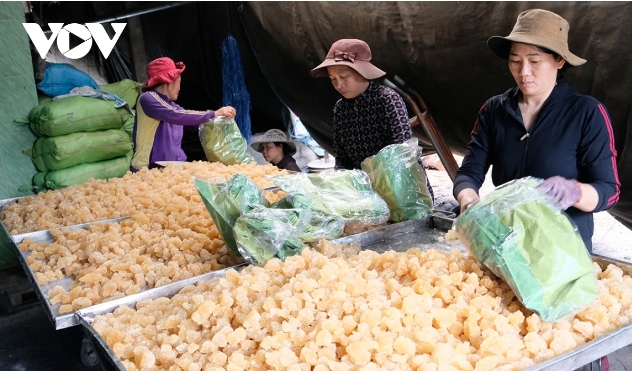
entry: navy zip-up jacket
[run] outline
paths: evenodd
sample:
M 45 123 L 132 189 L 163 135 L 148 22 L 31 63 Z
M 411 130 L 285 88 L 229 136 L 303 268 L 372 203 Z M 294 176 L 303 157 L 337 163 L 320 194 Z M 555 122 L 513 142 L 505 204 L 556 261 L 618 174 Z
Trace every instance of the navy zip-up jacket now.
M 609 209 L 618 201 L 620 184 L 618 176 L 613 132 L 609 115 L 605 107 L 593 97 L 579 94 L 568 83 L 560 82 L 554 88 L 551 94 L 543 104 L 530 130 L 526 131 L 518 104 L 521 91 L 516 87 L 490 99 L 480 109 L 464 159 L 455 179 L 453 192 L 455 197 L 465 188 L 472 188 L 478 193 L 490 165 L 492 165 L 492 181 L 495 186 L 527 176 L 545 179 L 557 175 L 592 185 L 599 195 L 599 201 L 593 212 L 585 212 L 572 207 L 565 211 L 576 224 L 588 250 L 592 251 L 591 239 L 594 232 L 593 213 Z

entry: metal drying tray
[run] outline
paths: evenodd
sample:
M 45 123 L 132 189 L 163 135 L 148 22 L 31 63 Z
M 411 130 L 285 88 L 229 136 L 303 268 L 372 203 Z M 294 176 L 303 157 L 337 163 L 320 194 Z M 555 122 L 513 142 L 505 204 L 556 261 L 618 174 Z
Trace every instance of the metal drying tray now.
M 56 286 L 61 286 L 68 290 L 75 279 L 68 277 L 64 277 L 63 279 L 50 282 L 44 285 L 40 285 L 35 278 L 35 274 L 28 264 L 27 259 L 32 251 L 20 251 L 18 246 L 25 238 L 30 238 L 37 242 L 44 242 L 48 244 L 52 244 L 53 238 L 50 230 L 45 230 L 10 236 L 3 223 L 0 223 L 3 231 L 9 237 L 10 243 L 16 253 L 23 268 L 49 318 L 57 330 L 77 325 L 78 323 L 73 313 L 64 314 L 60 314 L 59 311 L 61 304 L 51 305 L 48 299 L 48 294 L 49 290 Z M 70 230 L 83 229 L 87 229 L 92 224 L 103 224 L 119 222 L 129 218 L 130 216 L 100 221 L 69 226 L 59 227 L 58 229 L 66 228 Z
M 48 244 L 52 244 L 53 238 L 50 230 L 45 230 L 26 233 L 11 236 L 1 220 L 0 223 L 0 233 L 5 233 L 17 255 L 22 266 L 49 318 L 57 330 L 81 324 L 74 313 L 60 314 L 59 311 L 61 304 L 51 305 L 48 299 L 48 294 L 49 290 L 56 286 L 61 286 L 68 291 L 70 286 L 75 280 L 70 277 L 65 277 L 60 280 L 53 281 L 44 285 L 38 284 L 34 273 L 31 269 L 27 261 L 27 257 L 31 254 L 31 250 L 22 252 L 18 246 L 24 239 L 30 238 L 37 242 L 44 242 Z M 223 272 L 222 271 L 211 272 L 184 280 L 172 283 L 159 288 L 153 289 L 145 288 L 138 293 L 102 303 L 97 304 L 96 306 L 111 303 L 119 303 L 123 302 L 128 303 L 127 298 L 132 297 L 133 302 L 143 299 L 145 293 L 158 289 L 160 293 L 165 287 L 178 287 L 181 281 L 185 285 L 214 276 L 215 272 Z M 57 227 L 57 229 L 66 229 L 70 230 L 83 229 L 88 229 L 90 225 L 97 224 L 118 223 L 124 220 L 131 218 L 131 216 L 122 217 L 68 226 Z M 0 211 L 7 205 L 16 202 L 19 198 L 0 200 Z M 234 267 L 239 267 L 242 265 L 238 265 Z
M 331 242 L 347 244 L 358 242 L 363 250 L 372 250 L 380 252 L 391 250 L 404 252 L 410 248 L 431 249 L 450 251 L 456 248 L 466 255 L 468 254 L 467 249 L 459 241 L 451 242 L 437 240 L 445 234 L 441 231 L 451 228 L 448 218 L 441 215 L 433 215 L 423 220 L 408 221 L 379 228 L 358 234 L 334 240 Z M 525 371 L 541 371 L 573 370 L 579 368 L 632 343 L 632 323 L 603 335 L 591 341 L 568 352 L 526 369 Z M 632 264 L 619 260 L 593 254 L 592 259 L 604 268 L 609 264 L 615 264 L 622 268 L 626 274 L 632 275 Z
M 437 211 L 422 220 L 412 220 L 388 225 L 357 234 L 336 239 L 330 242 L 341 244 L 345 244 L 358 243 L 363 250 L 372 250 L 381 253 L 390 250 L 404 252 L 411 248 L 419 248 L 423 250 L 435 249 L 445 251 L 450 251 L 457 249 L 467 255 L 467 250 L 458 240 L 448 241 L 445 240 L 445 234 L 447 230 L 451 229 L 454 218 L 454 213 L 440 211 Z
M 355 242 L 360 244 L 362 249 L 383 252 L 388 250 L 405 251 L 410 248 L 431 249 L 450 251 L 456 248 L 467 254 L 465 247 L 459 241 L 449 242 L 440 240 L 451 227 L 454 215 L 447 212 L 436 212 L 425 219 L 393 224 L 358 234 L 337 239 L 331 242 L 348 244 Z M 154 289 L 127 297 L 99 304 L 76 312 L 77 322 L 81 323 L 85 333 L 97 352 L 104 370 L 126 371 L 120 360 L 106 342 L 91 325 L 96 316 L 112 312 L 119 305 L 133 305 L 138 300 L 163 296 L 171 297 L 186 285 L 195 283 L 202 279 L 224 276 L 228 269 L 241 268 L 241 266 L 236 266 Z M 632 323 L 603 335 L 571 351 L 526 369 L 525 371 L 551 371 L 576 369 L 588 364 L 629 344 L 632 340 Z M 617 264 L 628 274 L 632 273 L 632 264 L 626 262 L 593 254 L 593 260 L 603 267 L 608 264 Z
M 77 323 L 81 324 L 85 334 L 99 358 L 101 365 L 104 370 L 108 370 L 127 371 L 122 363 L 105 340 L 91 325 L 96 316 L 112 312 L 117 308 L 124 305 L 134 308 L 136 303 L 141 300 L 148 299 L 154 299 L 162 297 L 166 297 L 170 298 L 176 294 L 183 288 L 201 281 L 210 279 L 216 277 L 224 277 L 229 269 L 240 269 L 248 265 L 244 263 L 239 265 L 208 273 L 176 282 L 160 287 L 99 304 L 77 311 L 74 315 Z

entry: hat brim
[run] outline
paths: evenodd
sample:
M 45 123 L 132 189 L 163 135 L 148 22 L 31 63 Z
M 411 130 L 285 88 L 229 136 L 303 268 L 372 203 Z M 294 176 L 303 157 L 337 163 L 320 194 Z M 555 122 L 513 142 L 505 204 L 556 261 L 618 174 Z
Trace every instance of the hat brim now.
M 533 35 L 517 34 L 513 34 L 506 37 L 496 36 L 490 37 L 487 42 L 488 47 L 498 56 L 504 60 L 508 60 L 512 42 L 517 42 L 542 47 L 550 50 L 558 54 L 572 66 L 578 66 L 588 62 L 585 60 L 575 55 L 568 50 L 564 49 L 560 44 L 554 42 L 549 39 Z
M 179 76 L 184 72 L 185 68 L 184 66 L 182 69 L 178 69 L 172 70 L 166 72 L 155 76 L 148 80 L 148 81 L 145 85 L 140 88 L 144 92 L 148 90 L 161 83 L 173 83 L 177 78 Z M 172 78 L 173 81 L 169 82 Z
M 256 151 L 261 153 L 263 150 L 263 143 L 267 143 L 269 142 L 276 143 L 284 143 L 289 148 L 289 152 L 285 153 L 285 147 L 284 150 L 284 154 L 294 155 L 297 151 L 296 146 L 293 142 L 289 141 L 257 141 L 259 142 L 255 142 L 251 143 L 251 148 L 252 148 Z
M 328 77 L 327 67 L 339 65 L 347 66 L 353 69 L 365 78 L 371 80 L 379 78 L 385 75 L 386 73 L 369 62 L 366 61 L 356 60 L 352 62 L 344 60 L 340 61 L 336 61 L 332 58 L 328 58 L 318 66 L 310 71 L 311 76 L 317 78 Z

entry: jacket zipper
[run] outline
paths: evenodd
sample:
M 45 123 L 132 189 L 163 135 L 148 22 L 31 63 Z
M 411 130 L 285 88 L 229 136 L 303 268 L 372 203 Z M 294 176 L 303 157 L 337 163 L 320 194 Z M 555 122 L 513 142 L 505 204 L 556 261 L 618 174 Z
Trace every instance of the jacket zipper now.
M 526 132 L 520 139 L 520 141 L 526 140 L 525 142 L 525 146 L 523 156 L 521 171 L 521 177 L 524 177 L 525 172 L 526 160 L 527 155 L 528 151 L 529 136 L 530 136 L 529 132 Z

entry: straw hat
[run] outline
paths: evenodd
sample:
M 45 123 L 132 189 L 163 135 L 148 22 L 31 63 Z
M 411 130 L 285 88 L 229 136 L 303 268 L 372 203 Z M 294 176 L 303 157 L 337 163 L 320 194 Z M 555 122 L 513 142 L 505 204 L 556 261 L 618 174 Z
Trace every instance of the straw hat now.
M 539 9 L 533 9 L 521 12 L 518 17 L 517 21 L 511 33 L 507 37 L 493 36 L 488 39 L 487 43 L 491 50 L 501 58 L 507 60 L 508 58 L 512 42 L 516 42 L 534 45 L 548 49 L 558 54 L 572 66 L 578 66 L 586 63 L 586 60 L 575 55 L 570 52 L 568 46 L 568 34 L 570 27 L 567 21 L 560 16 L 550 11 Z
M 284 132 L 278 129 L 273 129 L 266 131 L 260 140 L 255 142 L 251 143 L 251 147 L 258 152 L 263 152 L 263 143 L 271 142 L 280 143 L 284 143 L 284 148 L 285 154 L 292 155 L 296 153 L 296 145 L 292 142 L 287 140 L 286 136 Z
M 365 78 L 369 80 L 375 79 L 384 76 L 386 73 L 370 63 L 372 56 L 371 51 L 367 43 L 361 40 L 355 39 L 342 39 L 335 42 L 330 49 L 325 60 L 309 73 L 314 77 L 328 77 L 327 66 L 342 65 L 352 68 Z
M 156 85 L 162 83 L 174 83 L 179 75 L 180 76 L 185 69 L 185 66 L 183 62 L 179 62 L 175 63 L 171 58 L 165 57 L 161 57 L 150 62 L 147 67 L 148 82 L 142 87 L 142 91 L 146 91 Z

